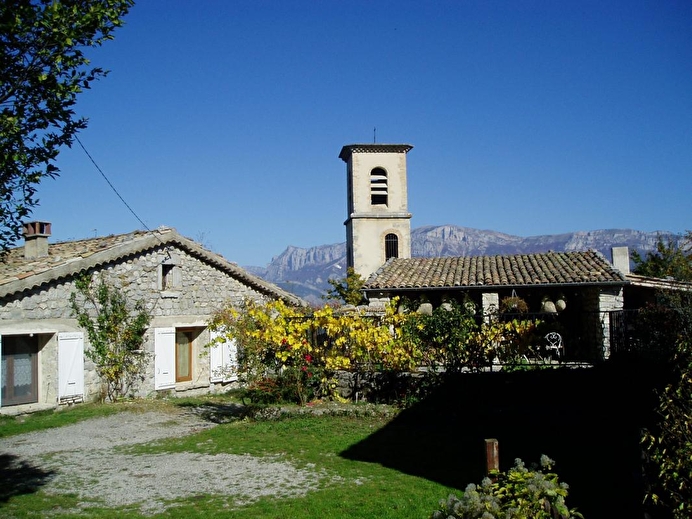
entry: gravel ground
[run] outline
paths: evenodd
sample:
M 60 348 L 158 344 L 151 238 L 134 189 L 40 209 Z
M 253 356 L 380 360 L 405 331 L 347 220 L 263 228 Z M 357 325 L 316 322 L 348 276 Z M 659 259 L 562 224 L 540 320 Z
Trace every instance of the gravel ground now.
M 191 412 L 125 412 L 103 418 L 88 420 L 73 425 L 7 438 L 0 447 L 0 455 L 11 455 L 17 467 L 28 464 L 51 474 L 42 490 L 50 494 L 78 494 L 87 508 L 94 501 L 109 507 L 136 506 L 145 514 L 159 513 L 176 504 L 171 501 L 206 494 L 229 496 L 228 506 L 250 502 L 262 496 L 298 496 L 316 488 L 327 475 L 312 468 L 298 469 L 280 458 L 258 458 L 247 455 L 179 453 L 163 454 L 130 454 L 123 447 L 154 442 L 161 439 L 192 434 L 216 425 Z

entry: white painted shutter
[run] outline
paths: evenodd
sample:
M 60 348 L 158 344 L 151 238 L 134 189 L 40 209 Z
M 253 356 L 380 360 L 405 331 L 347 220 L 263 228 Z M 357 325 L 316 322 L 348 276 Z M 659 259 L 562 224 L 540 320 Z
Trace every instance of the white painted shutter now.
M 175 328 L 155 328 L 155 390 L 171 389 L 175 387 L 175 338 L 176 340 Z
M 211 340 L 214 344 L 210 348 L 210 382 L 227 382 L 237 380 L 237 345 L 234 339 L 217 342 L 215 341 L 222 335 L 217 332 L 211 331 Z
M 84 393 L 84 335 L 82 332 L 58 333 L 58 399 L 79 397 L 83 397 Z
M 210 382 L 214 383 L 218 382 L 222 382 L 223 378 L 222 374 L 223 358 L 223 344 L 215 341 L 219 338 L 219 333 L 211 330 L 210 337 L 212 345 L 210 348 L 209 352 L 210 362 Z

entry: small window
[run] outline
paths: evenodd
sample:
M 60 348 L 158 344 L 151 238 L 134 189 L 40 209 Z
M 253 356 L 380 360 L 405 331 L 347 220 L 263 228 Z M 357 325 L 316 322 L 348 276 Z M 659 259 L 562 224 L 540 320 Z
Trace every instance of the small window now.
M 388 205 L 388 196 L 387 173 L 383 168 L 374 168 L 371 172 L 370 182 L 371 190 L 371 205 Z
M 178 279 L 179 281 L 179 275 L 177 271 L 178 267 L 175 265 L 162 265 L 162 281 L 161 290 L 169 290 L 175 288 L 179 286 Z
M 385 260 L 392 258 L 399 258 L 398 243 L 398 235 L 390 233 L 385 236 Z
M 6 406 L 38 402 L 38 365 L 37 361 L 38 351 L 38 336 L 33 335 L 2 336 L 2 405 Z
M 160 268 L 160 280 L 159 289 L 162 291 L 168 291 L 175 290 L 181 287 L 182 283 L 182 271 L 177 256 L 173 255 L 162 261 Z

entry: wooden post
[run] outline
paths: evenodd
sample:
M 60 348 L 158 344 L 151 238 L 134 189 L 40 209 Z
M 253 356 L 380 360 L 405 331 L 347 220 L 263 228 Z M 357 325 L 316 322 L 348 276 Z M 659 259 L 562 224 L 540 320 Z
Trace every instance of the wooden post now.
M 493 471 L 499 471 L 499 445 L 497 439 L 492 438 L 490 439 L 485 439 L 486 451 L 486 469 L 488 475 Z

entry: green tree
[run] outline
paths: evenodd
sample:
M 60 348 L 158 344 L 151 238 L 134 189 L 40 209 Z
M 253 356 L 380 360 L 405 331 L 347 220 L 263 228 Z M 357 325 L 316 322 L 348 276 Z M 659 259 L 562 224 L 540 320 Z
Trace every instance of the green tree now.
M 479 329 L 474 317 L 475 312 L 472 306 L 451 301 L 435 308 L 430 314 L 420 313 L 415 311 L 424 301 L 419 301 L 405 301 L 404 306 L 408 309 L 407 318 L 402 326 L 402 333 L 409 340 L 413 341 L 421 350 L 423 359 L 423 365 L 427 368 L 426 373 L 432 376 L 441 370 L 446 374 L 459 372 L 473 363 L 473 351 L 470 345 L 473 334 Z
M 113 30 L 122 25 L 122 20 L 133 4 L 135 0 L 3 0 L 0 5 L 0 249 L 5 250 L 21 237 L 22 220 L 29 216 L 39 201 L 36 197 L 37 187 L 43 178 L 54 178 L 60 173 L 54 163 L 61 147 L 71 145 L 76 134 L 87 126 L 87 119 L 77 117 L 73 109 L 78 95 L 94 81 L 108 73 L 100 68 L 91 68 L 84 51 L 113 38 Z
M 656 325 L 668 332 L 659 336 L 674 340 L 674 354 L 672 360 L 670 381 L 659 395 L 658 411 L 659 422 L 656 426 L 646 431 L 643 440 L 649 456 L 650 468 L 647 497 L 652 501 L 668 509 L 676 519 L 689 518 L 692 514 L 692 422 L 690 418 L 692 414 L 692 293 L 680 291 L 673 293 L 662 294 L 662 304 L 658 308 L 661 317 Z M 660 312 L 660 308 L 664 308 L 665 312 Z
M 671 277 L 679 281 L 692 281 L 692 231 L 688 231 L 685 236 L 678 240 L 670 239 L 666 241 L 659 237 L 655 252 L 648 252 L 643 258 L 637 251 L 633 251 L 631 256 L 635 266 L 634 273 L 640 275 L 661 278 Z
M 70 297 L 72 311 L 81 327 L 86 330 L 89 340 L 90 346 L 85 352 L 86 357 L 94 362 L 97 372 L 106 385 L 107 400 L 114 401 L 127 395 L 137 382 L 143 380 L 143 375 L 149 355 L 141 350 L 151 317 L 141 301 L 131 306 L 121 290 L 110 286 L 102 279 L 95 284 L 90 275 L 83 275 L 75 281 L 77 292 L 73 292 Z
M 324 297 L 324 299 L 340 301 L 346 304 L 359 305 L 364 303 L 365 299 L 362 291 L 365 281 L 358 273 L 356 273 L 353 267 L 348 267 L 346 277 L 341 279 L 329 279 L 328 282 L 332 287 Z

